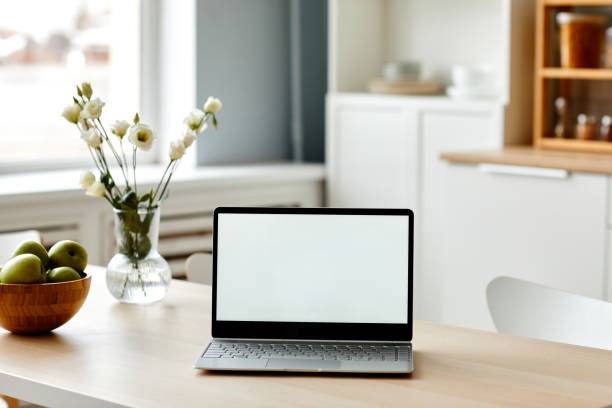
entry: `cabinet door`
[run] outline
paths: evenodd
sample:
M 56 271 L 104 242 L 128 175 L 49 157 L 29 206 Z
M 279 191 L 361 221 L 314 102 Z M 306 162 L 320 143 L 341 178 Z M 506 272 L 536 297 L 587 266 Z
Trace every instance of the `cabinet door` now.
M 416 217 L 417 227 L 415 244 L 416 252 L 414 281 L 415 285 L 415 316 L 420 319 L 438 321 L 441 307 L 438 297 L 438 291 L 445 274 L 443 263 L 444 255 L 443 237 L 448 228 L 443 219 L 446 169 L 446 163 L 440 159 L 440 154 L 445 151 L 457 151 L 500 148 L 503 142 L 500 121 L 501 110 L 494 108 L 486 110 L 466 112 L 443 110 L 426 110 L 421 113 L 421 137 L 422 154 L 421 177 L 421 198 Z
M 328 113 L 328 143 L 327 148 L 329 205 L 333 206 L 356 207 L 404 207 L 414 208 L 416 191 L 416 149 L 415 132 L 408 129 L 412 118 L 400 102 L 388 101 L 354 101 L 346 100 L 336 101 L 331 97 Z
M 445 251 L 439 255 L 443 260 L 443 274 L 438 278 L 439 290 L 436 299 L 440 304 L 439 322 L 481 329 L 494 329 L 488 310 L 485 291 L 488 283 L 497 276 L 510 276 L 600 299 L 603 295 L 606 222 L 606 176 L 573 172 L 563 178 L 489 173 L 483 166 L 447 164 L 446 171 L 444 223 L 447 231 L 443 238 Z M 497 171 L 510 172 L 511 168 L 500 166 Z M 520 168 L 529 173 L 540 169 Z

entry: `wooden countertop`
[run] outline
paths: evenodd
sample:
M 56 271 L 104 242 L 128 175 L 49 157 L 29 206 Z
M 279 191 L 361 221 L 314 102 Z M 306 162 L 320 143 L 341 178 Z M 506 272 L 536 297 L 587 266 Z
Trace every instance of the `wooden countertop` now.
M 431 407 L 603 407 L 612 402 L 612 352 L 417 321 L 414 326 L 415 372 L 409 376 L 283 374 L 275 373 L 214 373 L 192 369 L 192 365 L 210 338 L 211 308 L 211 286 L 173 280 L 165 300 L 148 306 L 120 304 L 106 290 L 103 267 L 89 266 L 93 278 L 89 296 L 80 312 L 70 321 L 50 334 L 35 336 L 19 336 L 0 330 L 0 392 L 46 406 L 77 407 L 231 407 L 246 406 L 269 407 Z
M 441 154 L 441 158 L 450 162 L 475 164 L 486 163 L 521 166 L 561 169 L 570 171 L 607 174 L 612 174 L 612 154 L 584 153 L 560 151 L 536 149 L 531 146 L 517 146 L 515 147 L 507 147 L 501 150 L 485 151 L 459 152 L 458 153 L 450 152 L 445 152 Z

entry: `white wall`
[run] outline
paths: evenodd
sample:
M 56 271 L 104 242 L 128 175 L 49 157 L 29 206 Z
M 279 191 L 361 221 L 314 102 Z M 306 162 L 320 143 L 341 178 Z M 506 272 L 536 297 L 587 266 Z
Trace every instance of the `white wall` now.
M 385 0 L 386 38 L 385 61 L 414 59 L 422 61 L 424 70 L 434 78 L 449 81 L 449 66 L 453 64 L 475 65 L 482 64 L 500 65 L 505 44 L 502 43 L 501 26 L 502 22 L 501 1 L 483 0 Z
M 449 83 L 451 66 L 456 64 L 473 65 L 490 64 L 498 74 L 502 87 L 507 81 L 508 27 L 509 0 L 329 0 L 329 26 L 330 38 L 329 61 L 329 92 L 365 92 L 370 79 L 382 75 L 382 69 L 385 63 L 400 60 L 419 60 L 429 77 Z

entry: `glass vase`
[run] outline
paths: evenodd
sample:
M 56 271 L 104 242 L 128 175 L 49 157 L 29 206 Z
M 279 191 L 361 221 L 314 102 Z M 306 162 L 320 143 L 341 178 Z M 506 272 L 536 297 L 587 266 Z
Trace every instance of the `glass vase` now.
M 120 302 L 138 304 L 147 304 L 160 300 L 165 296 L 172 277 L 169 265 L 157 250 L 159 234 L 160 211 L 158 207 L 151 209 L 127 210 L 114 210 L 115 234 L 118 252 L 113 257 L 107 265 L 106 280 L 107 287 L 111 294 Z

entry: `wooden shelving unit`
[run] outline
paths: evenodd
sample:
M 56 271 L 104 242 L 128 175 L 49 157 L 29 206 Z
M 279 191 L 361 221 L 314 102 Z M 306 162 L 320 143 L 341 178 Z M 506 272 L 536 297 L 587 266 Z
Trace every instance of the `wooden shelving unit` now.
M 600 68 L 565 68 L 556 66 L 553 49 L 557 45 L 552 35 L 556 26 L 554 19 L 557 11 L 570 11 L 575 8 L 598 7 L 597 12 L 601 12 L 601 7 L 611 7 L 610 11 L 612 12 L 612 0 L 537 0 L 536 13 L 536 34 L 534 100 L 534 145 L 538 148 L 574 151 L 612 153 L 612 142 L 597 140 L 581 140 L 573 138 L 562 139 L 553 137 L 551 124 L 555 118 L 553 103 L 554 99 L 553 92 L 557 89 L 564 89 L 566 93 L 571 87 L 571 81 L 612 81 L 612 69 Z M 557 86 L 553 86 L 553 81 L 558 81 Z

